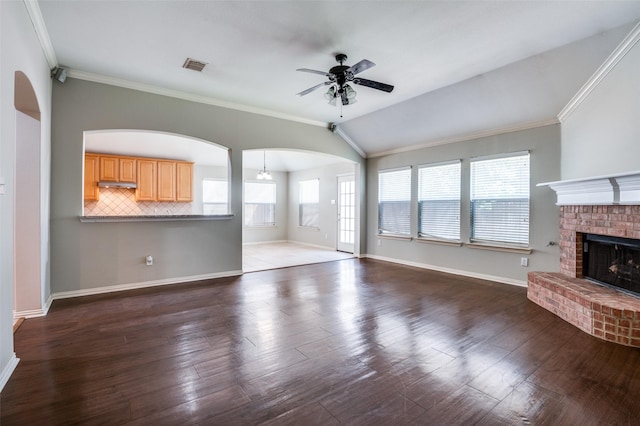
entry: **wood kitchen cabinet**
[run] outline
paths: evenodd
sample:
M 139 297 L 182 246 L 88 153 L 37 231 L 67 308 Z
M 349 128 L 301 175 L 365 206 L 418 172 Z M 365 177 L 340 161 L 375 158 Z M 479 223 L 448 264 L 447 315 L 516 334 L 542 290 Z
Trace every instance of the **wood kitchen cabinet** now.
M 137 173 L 136 166 L 136 158 L 130 157 L 99 155 L 100 172 L 99 175 L 101 181 L 126 182 L 136 182 L 136 177 Z
M 153 160 L 138 158 L 137 161 L 137 177 L 136 200 L 139 201 L 156 201 L 157 193 L 157 161 Z
M 136 182 L 137 174 L 137 162 L 136 158 L 124 157 L 119 157 L 119 182 Z
M 85 171 L 84 200 L 99 200 L 98 181 L 129 182 L 136 183 L 137 188 L 135 193 L 136 201 L 191 202 L 193 198 L 193 163 L 184 161 L 137 157 L 132 157 L 94 153 L 85 153 Z
M 187 162 L 176 162 L 176 201 L 181 202 L 191 202 L 193 199 L 193 163 Z
M 176 201 L 176 161 L 165 161 L 157 160 L 157 201 Z
M 104 181 L 119 181 L 119 161 L 118 157 L 106 156 L 99 156 L 99 180 Z
M 98 186 L 99 176 L 99 156 L 92 154 L 85 154 L 84 169 L 84 200 L 89 201 L 99 201 L 99 190 Z

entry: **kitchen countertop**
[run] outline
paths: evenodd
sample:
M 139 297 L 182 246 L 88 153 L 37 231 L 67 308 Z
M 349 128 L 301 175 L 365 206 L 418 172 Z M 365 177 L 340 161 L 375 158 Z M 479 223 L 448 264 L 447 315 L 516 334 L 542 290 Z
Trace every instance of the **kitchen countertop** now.
M 129 222 L 152 221 L 182 221 L 215 220 L 227 220 L 232 218 L 236 215 L 230 214 L 225 215 L 153 215 L 131 216 L 79 216 L 80 222 Z

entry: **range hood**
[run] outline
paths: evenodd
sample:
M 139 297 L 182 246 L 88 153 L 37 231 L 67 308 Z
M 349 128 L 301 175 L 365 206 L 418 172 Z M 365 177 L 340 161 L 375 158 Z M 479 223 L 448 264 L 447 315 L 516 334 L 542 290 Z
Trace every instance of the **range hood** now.
M 118 188 L 133 189 L 137 188 L 137 186 L 135 182 L 126 182 L 106 181 L 99 181 L 98 183 L 98 187 L 111 188 Z

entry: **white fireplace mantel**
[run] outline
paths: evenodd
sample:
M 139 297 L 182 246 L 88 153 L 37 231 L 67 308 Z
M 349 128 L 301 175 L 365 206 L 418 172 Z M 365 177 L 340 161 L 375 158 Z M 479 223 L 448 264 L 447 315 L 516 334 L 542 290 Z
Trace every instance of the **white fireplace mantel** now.
M 556 192 L 557 196 L 557 205 L 636 205 L 640 204 L 640 171 L 629 173 L 561 181 L 541 183 L 536 186 L 548 186 Z

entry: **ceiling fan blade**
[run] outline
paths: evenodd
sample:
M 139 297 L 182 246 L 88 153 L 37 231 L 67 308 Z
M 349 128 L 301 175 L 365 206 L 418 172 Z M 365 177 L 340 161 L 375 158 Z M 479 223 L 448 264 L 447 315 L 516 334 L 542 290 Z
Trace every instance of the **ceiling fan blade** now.
M 365 79 L 359 78 L 355 79 L 354 79 L 353 83 L 364 86 L 368 87 L 387 92 L 391 92 L 394 88 L 394 86 L 383 83 Z
M 326 86 L 332 84 L 332 82 L 331 81 L 328 81 L 324 82 L 309 88 L 301 92 L 297 93 L 298 96 L 303 96 L 321 87 Z
M 347 71 L 349 71 L 354 75 L 355 75 L 366 70 L 375 66 L 376 64 L 368 60 L 364 59 L 350 67 Z
M 300 68 L 295 70 L 298 71 L 304 72 L 318 74 L 328 77 L 331 75 L 327 72 L 325 71 L 321 71 L 310 69 L 304 68 Z

